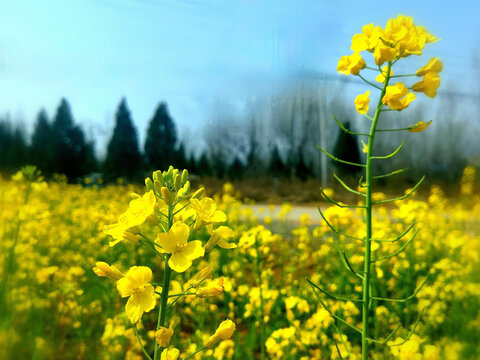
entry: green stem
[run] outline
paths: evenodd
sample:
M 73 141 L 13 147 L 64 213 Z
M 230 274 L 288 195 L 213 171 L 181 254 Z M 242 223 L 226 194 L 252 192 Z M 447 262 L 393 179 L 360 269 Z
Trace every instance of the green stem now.
M 157 332 L 160 327 L 164 327 L 168 305 L 168 295 L 170 283 L 171 275 L 171 269 L 169 266 L 168 262 L 172 254 L 168 254 L 165 258 L 165 267 L 163 277 L 162 293 L 160 303 L 160 308 L 158 320 L 157 325 Z M 173 222 L 173 206 L 168 206 L 168 212 L 167 233 L 172 226 Z M 163 347 L 159 346 L 158 343 L 155 343 L 154 360 L 159 360 Z
M 371 268 L 371 250 L 372 228 L 372 180 L 373 176 L 372 171 L 372 153 L 376 129 L 382 106 L 382 100 L 385 94 L 388 83 L 390 78 L 389 74 L 391 69 L 392 63 L 389 61 L 386 73 L 386 77 L 379 99 L 371 127 L 370 131 L 366 163 L 366 232 L 365 243 L 364 266 L 362 316 L 362 360 L 368 360 L 369 346 L 368 342 L 369 332 L 369 322 L 370 318 L 369 311 L 375 309 L 370 309 L 370 290 Z
M 136 324 L 134 326 L 134 331 L 138 341 L 139 345 L 140 346 L 142 351 L 147 358 L 147 359 L 152 360 L 148 353 L 144 347 L 141 340 L 139 335 L 138 332 Z

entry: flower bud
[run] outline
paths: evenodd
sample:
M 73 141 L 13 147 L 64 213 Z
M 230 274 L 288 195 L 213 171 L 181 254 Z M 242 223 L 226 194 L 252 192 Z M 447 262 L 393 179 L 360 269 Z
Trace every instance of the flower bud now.
M 188 180 L 188 176 L 189 174 L 187 169 L 185 169 L 182 171 L 181 180 L 182 185 L 184 185 Z
M 181 176 L 178 174 L 176 174 L 174 178 L 174 188 L 176 191 L 180 190 L 181 186 L 182 186 L 181 183 Z
M 153 178 L 154 180 L 158 180 L 162 185 L 163 181 L 163 176 L 161 171 L 159 170 L 155 170 L 157 171 L 153 172 Z
M 159 180 L 155 180 L 154 183 L 154 188 L 156 193 L 159 194 L 161 193 L 162 184 L 161 183 Z
M 211 277 L 211 273 L 212 269 L 209 265 L 201 270 L 192 277 L 189 282 L 191 287 L 196 288 L 205 280 L 210 278 Z
M 196 291 L 196 296 L 202 298 L 210 297 L 214 297 L 219 295 L 224 291 L 223 282 L 223 278 L 218 279 L 218 280 L 207 286 L 198 288 L 197 293 Z
M 146 178 L 145 181 L 145 183 L 147 190 L 153 190 L 154 186 L 153 182 L 152 181 L 150 178 Z
M 161 194 L 166 204 L 170 206 L 173 205 L 173 198 L 171 192 L 166 187 L 162 187 L 161 190 Z
M 194 194 L 192 198 L 197 199 L 201 199 L 203 196 L 205 192 L 205 189 L 203 188 L 201 188 L 197 190 Z
M 111 266 L 104 262 L 96 262 L 96 266 L 92 269 L 97 276 L 106 277 L 112 280 L 117 281 L 125 276 L 114 266 Z
M 182 198 L 187 195 L 190 191 L 190 183 L 188 180 L 183 187 L 178 191 L 178 195 L 177 193 L 178 198 Z
M 236 327 L 234 323 L 229 319 L 222 322 L 215 332 L 204 345 L 206 348 L 210 348 L 220 341 L 225 340 L 231 338 Z

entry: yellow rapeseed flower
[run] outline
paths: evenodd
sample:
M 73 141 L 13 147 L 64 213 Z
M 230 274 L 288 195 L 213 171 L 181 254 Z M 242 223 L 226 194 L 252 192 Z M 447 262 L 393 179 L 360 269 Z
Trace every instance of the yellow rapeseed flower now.
M 159 252 L 172 254 L 168 262 L 169 266 L 175 271 L 180 273 L 185 271 L 192 265 L 192 261 L 204 255 L 206 250 L 202 246 L 202 242 L 198 240 L 187 242 L 190 232 L 189 226 L 181 222 L 176 222 L 171 228 L 168 233 L 159 233 L 155 241 L 160 247 Z
M 226 226 L 221 226 L 214 230 L 212 225 L 207 225 L 207 230 L 211 236 L 205 246 L 205 251 L 208 252 L 213 249 L 217 245 L 224 249 L 232 249 L 237 247 L 237 245 L 233 243 L 229 243 L 229 242 L 225 240 L 231 238 L 235 235 L 232 229 Z
M 438 87 L 440 86 L 440 78 L 437 72 L 427 72 L 424 77 L 420 82 L 413 84 L 412 89 L 417 92 L 423 92 L 427 97 L 433 98 L 436 96 Z
M 361 94 L 356 97 L 354 102 L 355 104 L 356 109 L 359 114 L 366 114 L 368 111 L 369 107 L 370 97 L 369 99 L 370 91 L 368 90 L 363 94 Z
M 348 75 L 352 74 L 354 75 L 358 75 L 361 69 L 365 68 L 366 64 L 362 57 L 361 57 L 359 53 L 355 52 L 353 54 L 341 57 L 338 63 L 337 67 L 337 71 L 342 74 Z
M 229 319 L 227 319 L 221 323 L 215 332 L 208 340 L 204 345 L 206 348 L 210 348 L 220 341 L 228 339 L 232 336 L 236 328 L 235 323 Z
M 159 328 L 155 333 L 156 342 L 162 347 L 167 347 L 174 332 L 172 325 L 171 323 L 168 329 L 162 326 L 159 327 Z
M 408 90 L 403 83 L 400 82 L 396 84 L 391 86 L 387 86 L 385 95 L 382 99 L 382 103 L 387 105 L 393 110 L 402 110 L 406 108 L 415 98 L 415 94 L 408 92 Z
M 422 76 L 430 72 L 438 73 L 442 71 L 443 67 L 443 65 L 439 58 L 431 58 L 428 63 L 424 66 L 417 70 L 416 75 L 418 76 Z
M 224 283 L 223 278 L 219 278 L 219 279 L 213 281 L 207 286 L 198 288 L 197 293 L 196 291 L 196 296 L 201 298 L 210 297 L 214 297 L 220 295 L 224 290 L 223 281 Z
M 161 355 L 161 360 L 177 360 L 180 354 L 180 352 L 178 349 L 174 348 L 169 348 L 171 349 L 164 349 Z
M 217 204 L 212 198 L 206 197 L 200 200 L 192 198 L 191 200 L 191 204 L 193 208 L 197 213 L 197 217 L 195 225 L 195 229 L 198 229 L 202 226 L 213 223 L 219 223 L 224 222 L 228 219 L 225 213 L 217 209 Z
M 409 129 L 408 131 L 413 132 L 421 132 L 425 130 L 432 122 L 432 120 L 431 120 L 427 122 L 420 121 L 410 128 Z
M 111 241 L 108 245 L 113 246 L 124 239 L 132 239 L 133 231 L 132 233 L 132 228 L 142 225 L 146 221 L 149 216 L 153 214 L 156 201 L 153 191 L 149 191 L 141 197 L 136 198 L 131 201 L 126 212 L 121 215 L 120 216 L 117 223 L 104 226 L 103 231 L 104 233 L 113 237 L 115 241 Z
M 138 323 L 144 312 L 148 312 L 154 308 L 156 300 L 153 286 L 149 283 L 152 277 L 152 272 L 150 268 L 143 266 L 132 266 L 124 277 L 117 281 L 117 289 L 119 292 L 121 297 L 129 297 L 125 308 L 127 317 L 129 318 L 132 323 Z

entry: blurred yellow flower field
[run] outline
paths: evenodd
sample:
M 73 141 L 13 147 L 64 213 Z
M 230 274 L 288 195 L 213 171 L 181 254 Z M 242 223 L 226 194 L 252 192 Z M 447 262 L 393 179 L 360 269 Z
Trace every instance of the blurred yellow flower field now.
M 100 267 L 95 272 L 119 277 L 133 266 L 148 266 L 153 272 L 142 280 L 156 287 L 155 302 L 159 302 L 158 289 L 162 273 L 162 263 L 153 251 L 129 241 L 110 247 L 111 237 L 101 231 L 106 224 L 114 224 L 125 209 L 125 201 L 130 193 L 142 191 L 132 186 L 87 187 L 66 184 L 61 178 L 47 183 L 39 179 L 29 182 L 20 172 L 13 180 L 0 182 L 1 298 L 0 359 L 142 359 L 143 355 L 130 320 L 124 311 L 127 300 L 139 294 L 138 286 L 125 280 L 118 293 L 114 282 L 100 277 L 92 270 L 100 260 L 117 268 Z M 219 323 L 230 318 L 236 329 L 232 337 L 192 357 L 196 359 L 255 359 L 261 352 L 260 339 L 264 335 L 266 355 L 268 359 L 332 359 L 347 358 L 342 343 L 349 345 L 353 358 L 360 356 L 359 335 L 337 321 L 345 339 L 340 339 L 334 328 L 335 320 L 318 302 L 306 278 L 335 294 L 359 294 L 358 281 L 347 274 L 336 249 L 337 242 L 348 252 L 353 268 L 362 263 L 361 244 L 332 233 L 326 224 L 312 227 L 306 215 L 295 225 L 284 220 L 289 207 L 275 218 L 266 211 L 260 219 L 247 207 L 243 206 L 231 184 L 226 184 L 223 193 L 212 196 L 218 210 L 226 214 L 234 237 L 222 244 L 235 249 L 227 251 L 215 246 L 208 257 L 198 259 L 184 272 L 173 273 L 170 288 L 172 294 L 195 288 L 206 278 L 222 279 L 221 284 L 211 281 L 202 284 L 201 296 L 185 296 L 177 301 L 169 300 L 176 313 L 167 322 L 173 333 L 163 330 L 157 337 L 173 341 L 182 354 L 192 354 L 204 344 L 209 345 L 221 339 L 224 331 L 231 331 L 228 322 L 212 336 Z M 421 313 L 414 335 L 400 346 L 387 347 L 378 344 L 373 359 L 474 359 L 480 357 L 480 197 L 475 190 L 475 170 L 466 167 L 457 198 L 448 200 L 438 186 L 432 186 L 428 199 L 422 201 L 413 197 L 391 208 L 376 207 L 375 234 L 380 237 L 394 237 L 414 220 L 421 230 L 405 251 L 375 266 L 372 284 L 374 291 L 384 297 L 408 297 L 424 280 L 428 268 L 433 268 L 416 301 L 405 303 L 377 302 L 374 325 L 375 333 L 388 334 L 399 321 L 402 325 L 393 338 L 389 339 L 390 345 L 401 343 Z M 323 212 L 327 220 L 338 228 L 357 231 L 353 235 L 364 236 L 360 211 L 330 207 Z M 336 314 L 341 314 L 351 325 L 361 322 L 360 305 L 352 301 L 334 302 L 328 296 L 325 300 Z M 146 311 L 137 325 L 139 336 L 150 351 L 156 337 L 156 313 Z M 382 243 L 371 248 L 377 259 L 399 249 L 397 243 Z M 205 244 L 211 236 L 204 227 L 194 238 Z M 169 349 L 166 359 L 178 353 Z M 167 237 L 161 243 L 169 250 Z M 194 277 L 198 270 L 206 268 L 205 272 Z

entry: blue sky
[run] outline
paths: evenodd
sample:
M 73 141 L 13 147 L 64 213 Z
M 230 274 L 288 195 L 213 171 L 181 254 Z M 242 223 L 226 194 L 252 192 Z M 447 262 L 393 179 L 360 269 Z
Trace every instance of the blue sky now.
M 429 46 L 424 57 L 411 60 L 412 70 L 426 62 L 432 56 L 440 56 L 444 63 L 443 84 L 453 84 L 454 91 L 478 94 L 480 86 L 473 79 L 480 79 L 480 71 L 473 61 L 474 54 L 480 57 L 480 26 L 478 18 L 480 6 L 476 1 L 387 1 L 382 2 L 345 0 L 286 1 L 280 0 L 261 1 L 191 0 L 74 0 L 12 1 L 0 0 L 0 115 L 9 112 L 14 119 L 19 118 L 30 128 L 40 108 L 44 106 L 52 117 L 61 97 L 65 96 L 71 104 L 75 118 L 96 135 L 100 144 L 108 137 L 114 122 L 113 115 L 121 97 L 126 96 L 141 137 L 158 101 L 167 101 L 172 115 L 180 128 L 197 128 L 203 123 L 216 100 L 223 98 L 240 103 L 275 88 L 279 81 L 302 71 L 309 71 L 336 76 L 335 68 L 339 57 L 350 52 L 350 38 L 365 24 L 371 22 L 383 26 L 388 19 L 400 13 L 413 16 L 415 21 L 443 40 Z

